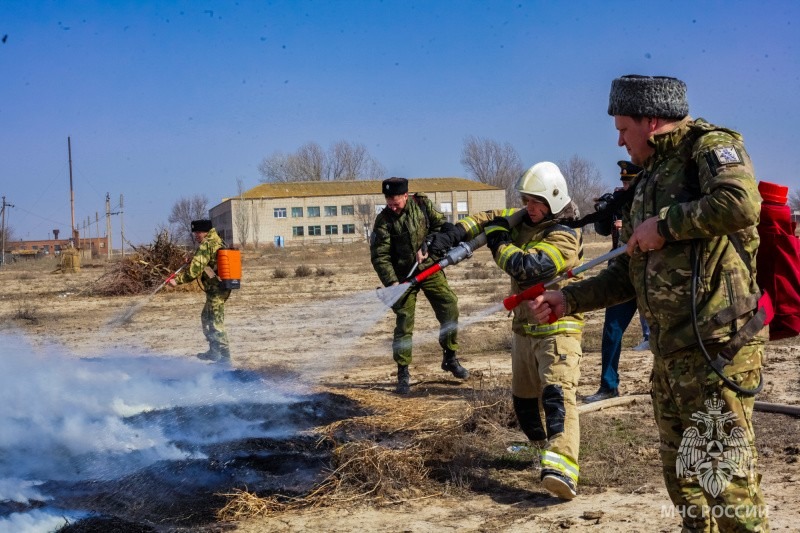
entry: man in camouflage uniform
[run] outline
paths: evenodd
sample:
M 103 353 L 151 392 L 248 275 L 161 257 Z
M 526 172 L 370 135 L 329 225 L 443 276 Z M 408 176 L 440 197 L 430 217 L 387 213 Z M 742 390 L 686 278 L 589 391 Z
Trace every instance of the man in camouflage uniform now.
M 514 410 L 521 428 L 529 440 L 542 447 L 540 454 L 542 485 L 560 499 L 569 500 L 575 497 L 579 474 L 578 462 L 580 434 L 576 400 L 576 391 L 580 375 L 581 347 L 583 316 L 577 313 L 562 317 L 554 323 L 541 325 L 531 318 L 527 304 L 514 308 L 512 347 L 512 397 Z M 578 210 L 568 195 L 566 181 L 556 165 L 549 162 L 541 162 L 528 169 L 520 178 L 516 186 L 526 210 L 521 223 L 512 227 L 507 218 L 520 209 L 489 211 L 468 216 L 460 221 L 450 235 L 435 236 L 431 244 L 432 251 L 471 239 L 484 232 L 497 265 L 511 277 L 511 291 L 516 294 L 539 283 L 546 282 L 581 264 L 583 255 L 583 246 L 580 230 L 568 227 L 562 222 L 578 217 Z M 544 413 L 544 426 L 540 410 Z
M 397 285 L 405 280 L 413 270 L 417 272 L 432 266 L 435 262 L 422 250 L 428 235 L 445 227 L 452 226 L 425 195 L 418 193 L 408 197 L 408 181 L 404 178 L 393 177 L 381 182 L 387 205 L 376 218 L 371 237 L 371 259 L 374 269 L 385 287 Z M 410 391 L 410 376 L 408 366 L 412 360 L 412 342 L 417 294 L 421 289 L 429 301 L 440 324 L 439 343 L 443 350 L 442 369 L 450 372 L 457 378 L 466 379 L 470 374 L 459 362 L 456 355 L 458 349 L 457 338 L 458 307 L 456 295 L 449 286 L 444 273 L 440 271 L 428 277 L 420 284 L 410 288 L 391 308 L 397 316 L 393 339 L 393 356 L 398 368 L 396 393 L 407 395 Z
M 201 322 L 204 334 L 209 344 L 209 350 L 196 356 L 201 359 L 219 362 L 230 362 L 230 352 L 228 339 L 224 324 L 224 305 L 232 290 L 221 288 L 219 279 L 216 274 L 217 264 L 217 251 L 225 246 L 221 238 L 213 227 L 210 220 L 196 220 L 191 222 L 191 230 L 194 238 L 199 246 L 187 268 L 182 271 L 169 282 L 172 287 L 198 279 L 206 293 L 206 301 L 201 313 Z
M 652 377 L 653 408 L 660 435 L 663 473 L 670 497 L 682 517 L 684 531 L 768 531 L 766 507 L 759 485 L 752 419 L 755 392 L 760 382 L 765 333 L 758 309 L 759 288 L 756 283 L 755 260 L 759 239 L 756 231 L 761 201 L 756 185 L 752 164 L 738 133 L 689 117 L 685 84 L 673 77 L 626 76 L 613 80 L 608 111 L 614 118 L 619 146 L 625 146 L 633 163 L 645 167 L 634 183 L 635 191 L 623 222 L 622 236 L 629 250 L 598 275 L 558 291 L 549 291 L 530 304 L 537 319 L 546 321 L 548 314 L 574 313 L 616 304 L 633 296 L 651 327 L 650 347 L 655 356 Z M 720 369 L 721 378 L 707 362 L 706 355 L 713 360 L 723 356 L 730 362 Z

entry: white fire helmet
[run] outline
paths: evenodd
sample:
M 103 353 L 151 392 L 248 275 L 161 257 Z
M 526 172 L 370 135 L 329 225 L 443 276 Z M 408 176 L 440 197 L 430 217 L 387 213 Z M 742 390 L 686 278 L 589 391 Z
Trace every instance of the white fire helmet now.
M 520 193 L 536 197 L 546 202 L 552 214 L 557 214 L 569 204 L 571 200 L 567 191 L 566 181 L 556 164 L 550 162 L 539 162 L 524 172 L 517 182 L 516 189 Z

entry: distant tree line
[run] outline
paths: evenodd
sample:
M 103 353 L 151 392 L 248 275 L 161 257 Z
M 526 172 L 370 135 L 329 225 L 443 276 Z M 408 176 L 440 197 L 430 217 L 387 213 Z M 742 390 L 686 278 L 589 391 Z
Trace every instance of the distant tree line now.
M 288 154 L 276 152 L 262 161 L 258 167 L 262 182 L 278 183 L 304 181 L 334 181 L 372 179 L 383 179 L 386 173 L 385 168 L 371 155 L 363 144 L 337 140 L 326 152 L 318 143 L 309 142 L 299 148 L 296 152 Z
M 337 140 L 326 152 L 318 143 L 308 142 L 292 153 L 276 152 L 262 161 L 258 167 L 262 182 L 280 183 L 302 181 L 327 181 L 373 179 L 382 179 L 387 176 L 384 166 L 371 155 L 363 144 Z M 519 196 L 515 188 L 516 181 L 526 168 L 515 148 L 508 142 L 502 143 L 495 140 L 471 135 L 465 138 L 461 156 L 461 163 L 470 179 L 506 190 L 506 201 L 508 206 L 519 205 Z M 602 180 L 601 174 L 593 163 L 576 155 L 568 160 L 556 162 L 567 180 L 570 194 L 583 214 L 593 209 L 594 199 L 608 191 Z
M 342 140 L 333 143 L 326 151 L 316 142 L 308 142 L 292 153 L 275 152 L 262 160 L 258 167 L 261 183 L 280 183 L 307 181 L 380 180 L 387 176 L 385 167 L 361 144 Z M 514 187 L 518 179 L 528 166 L 537 162 L 523 163 L 516 149 L 509 143 L 471 135 L 464 139 L 460 161 L 468 178 L 505 190 L 507 207 L 520 206 L 519 194 Z M 595 200 L 605 192 L 610 192 L 610 187 L 604 184 L 600 172 L 595 164 L 574 154 L 569 160 L 554 161 L 560 168 L 567 182 L 570 197 L 577 204 L 582 215 L 593 212 Z M 181 199 L 174 204 L 168 220 L 170 233 L 180 242 L 193 243 L 190 228 L 191 220 L 208 217 L 208 199 L 202 194 Z M 242 206 L 237 212 L 233 223 L 238 242 L 245 246 L 249 243 L 259 247 L 259 216 L 257 202 L 250 202 L 249 208 Z M 371 224 L 375 214 L 375 206 L 359 205 L 357 215 L 366 227 Z M 240 177 L 237 182 L 237 197 L 244 198 L 245 191 L 243 181 Z M 800 207 L 800 196 L 796 192 L 791 200 Z

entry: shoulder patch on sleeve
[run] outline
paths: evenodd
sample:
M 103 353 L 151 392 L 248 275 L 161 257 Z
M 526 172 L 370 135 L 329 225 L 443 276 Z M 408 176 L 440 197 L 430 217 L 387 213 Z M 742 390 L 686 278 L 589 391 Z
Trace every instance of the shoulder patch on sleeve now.
M 734 146 L 725 146 L 713 149 L 713 153 L 718 164 L 719 165 L 742 164 L 742 158 Z

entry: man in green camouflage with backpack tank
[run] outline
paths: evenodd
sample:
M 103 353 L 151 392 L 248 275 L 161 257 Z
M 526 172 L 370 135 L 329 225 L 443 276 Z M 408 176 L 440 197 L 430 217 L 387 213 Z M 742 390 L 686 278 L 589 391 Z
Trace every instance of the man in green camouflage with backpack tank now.
M 418 193 L 408 196 L 408 179 L 393 177 L 382 181 L 382 189 L 387 205 L 376 217 L 370 243 L 372 264 L 382 283 L 386 287 L 401 284 L 411 273 L 418 273 L 433 265 L 434 261 L 425 250 L 426 240 L 430 234 L 452 225 L 424 194 Z M 397 319 L 392 342 L 393 357 L 397 365 L 397 394 L 408 394 L 410 390 L 410 375 L 408 367 L 412 360 L 412 342 L 417 294 L 421 289 L 429 301 L 440 324 L 439 343 L 443 351 L 442 369 L 450 372 L 459 379 L 466 379 L 469 375 L 468 370 L 461 366 L 456 356 L 457 349 L 458 299 L 448 284 L 444 272 L 439 271 L 408 290 L 392 307 Z
M 632 185 L 632 194 L 623 218 L 622 238 L 629 250 L 597 275 L 557 291 L 549 291 L 529 304 L 539 322 L 545 322 L 552 311 L 556 316 L 613 305 L 635 296 L 638 308 L 651 327 L 650 347 L 653 352 L 652 394 L 655 419 L 660 434 L 663 475 L 669 495 L 686 531 L 768 531 L 767 507 L 761 491 L 752 421 L 755 394 L 760 388 L 765 335 L 763 306 L 755 272 L 760 202 L 753 167 L 739 133 L 689 117 L 685 83 L 670 77 L 624 76 L 612 82 L 608 111 L 619 133 L 618 145 L 626 148 L 633 163 L 645 168 Z
M 205 219 L 191 221 L 191 230 L 194 238 L 199 246 L 187 267 L 169 281 L 170 286 L 175 286 L 198 279 L 206 295 L 206 301 L 201 313 L 201 323 L 204 334 L 209 344 L 209 350 L 198 354 L 199 359 L 217 362 L 230 362 L 230 351 L 228 339 L 224 323 L 224 305 L 231 294 L 231 290 L 221 288 L 219 278 L 216 273 L 217 269 L 217 252 L 226 246 L 222 239 L 213 227 L 210 220 Z

